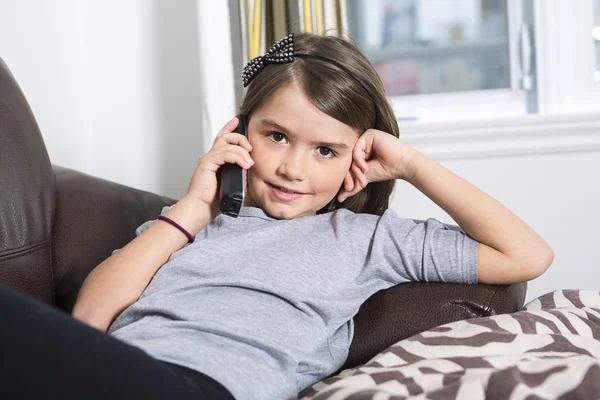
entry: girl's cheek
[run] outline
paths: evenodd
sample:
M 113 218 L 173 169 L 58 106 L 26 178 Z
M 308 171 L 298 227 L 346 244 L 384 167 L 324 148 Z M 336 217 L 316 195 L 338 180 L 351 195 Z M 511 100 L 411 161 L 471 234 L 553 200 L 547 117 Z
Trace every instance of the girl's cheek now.
M 254 161 L 255 162 L 253 166 L 249 169 L 248 173 L 252 176 L 262 176 L 265 170 L 268 166 L 267 167 L 268 162 L 265 162 L 265 160 L 263 156 L 259 154 L 255 154 L 254 150 L 250 155 Z
M 276 158 L 274 154 L 261 146 L 256 146 L 250 154 L 255 163 L 253 168 L 259 171 L 263 169 L 268 168 L 269 164 L 274 163 L 275 158 Z

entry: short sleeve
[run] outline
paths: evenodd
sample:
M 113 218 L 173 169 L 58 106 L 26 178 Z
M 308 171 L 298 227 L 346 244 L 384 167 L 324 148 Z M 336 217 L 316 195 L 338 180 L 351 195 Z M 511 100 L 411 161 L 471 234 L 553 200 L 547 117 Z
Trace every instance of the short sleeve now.
M 371 243 L 369 263 L 378 263 L 373 266 L 388 279 L 392 280 L 394 284 L 413 281 L 467 283 L 477 283 L 478 279 L 477 266 L 477 254 L 478 242 L 461 231 L 452 230 L 436 219 L 430 218 L 423 222 L 418 223 L 410 219 L 400 218 L 391 210 L 387 210 L 380 218 L 375 229 Z
M 158 219 L 154 219 L 145 222 L 137 228 L 136 227 L 135 233 L 136 237 L 138 236 L 151 226 L 156 222 L 158 221 Z M 160 215 L 164 215 L 174 206 L 170 205 L 172 206 L 166 206 L 162 208 Z M 116 249 L 110 254 L 113 255 L 119 251 L 121 249 Z

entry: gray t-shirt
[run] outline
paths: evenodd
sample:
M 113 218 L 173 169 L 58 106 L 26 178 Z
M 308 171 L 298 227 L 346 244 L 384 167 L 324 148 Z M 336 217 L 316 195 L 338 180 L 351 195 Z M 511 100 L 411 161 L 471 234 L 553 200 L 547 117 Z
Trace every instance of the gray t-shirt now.
M 237 219 L 220 215 L 196 235 L 196 240 L 171 255 L 136 302 L 120 314 L 108 331 L 114 337 L 140 348 L 157 359 L 181 365 L 202 372 L 223 384 L 237 400 L 293 399 L 303 389 L 335 372 L 345 362 L 354 332 L 353 317 L 363 302 L 376 292 L 400 283 L 414 281 L 477 282 L 477 243 L 464 233 L 448 229 L 434 218 L 421 223 L 399 217 L 390 209 L 381 216 L 356 213 L 343 209 L 330 213 L 287 220 L 276 220 L 259 208 L 244 207 Z M 155 221 L 148 221 L 137 229 L 138 235 Z

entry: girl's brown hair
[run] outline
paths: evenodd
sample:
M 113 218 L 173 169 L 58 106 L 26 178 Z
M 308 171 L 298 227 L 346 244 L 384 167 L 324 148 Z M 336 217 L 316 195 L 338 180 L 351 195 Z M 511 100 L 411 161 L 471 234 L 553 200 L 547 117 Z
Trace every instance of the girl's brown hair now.
M 249 121 L 253 111 L 278 90 L 292 84 L 297 84 L 316 107 L 328 115 L 345 124 L 358 130 L 361 134 L 368 129 L 374 128 L 399 137 L 399 128 L 391 107 L 387 100 L 383 83 L 372 65 L 354 44 L 344 39 L 333 36 L 321 36 L 305 33 L 294 34 L 294 49 L 295 53 L 313 54 L 333 60 L 341 64 L 367 85 L 376 100 L 377 108 L 363 86 L 354 78 L 331 63 L 324 61 L 297 57 L 292 63 L 266 66 L 250 83 L 239 112 L 246 115 Z M 360 192 L 340 203 L 335 198 L 317 213 L 332 211 L 339 208 L 345 208 L 357 213 L 366 213 L 382 215 L 389 205 L 389 199 L 394 188 L 395 180 L 371 182 Z M 372 125 L 377 119 L 377 126 Z

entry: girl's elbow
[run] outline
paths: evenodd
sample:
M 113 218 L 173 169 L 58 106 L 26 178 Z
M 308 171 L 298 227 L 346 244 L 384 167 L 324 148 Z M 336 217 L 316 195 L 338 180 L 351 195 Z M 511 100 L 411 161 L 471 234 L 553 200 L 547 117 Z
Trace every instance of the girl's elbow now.
M 543 248 L 535 252 L 535 257 L 525 264 L 527 268 L 529 275 L 526 280 L 532 280 L 537 278 L 544 274 L 549 268 L 552 264 L 554 260 L 554 253 L 552 249 L 549 245 L 545 245 Z
M 533 280 L 545 273 L 552 263 L 554 259 L 554 254 L 551 248 L 545 242 L 541 245 L 529 246 L 528 251 L 517 255 L 507 255 L 484 244 L 480 243 L 478 251 L 478 282 L 490 284 L 515 284 Z

